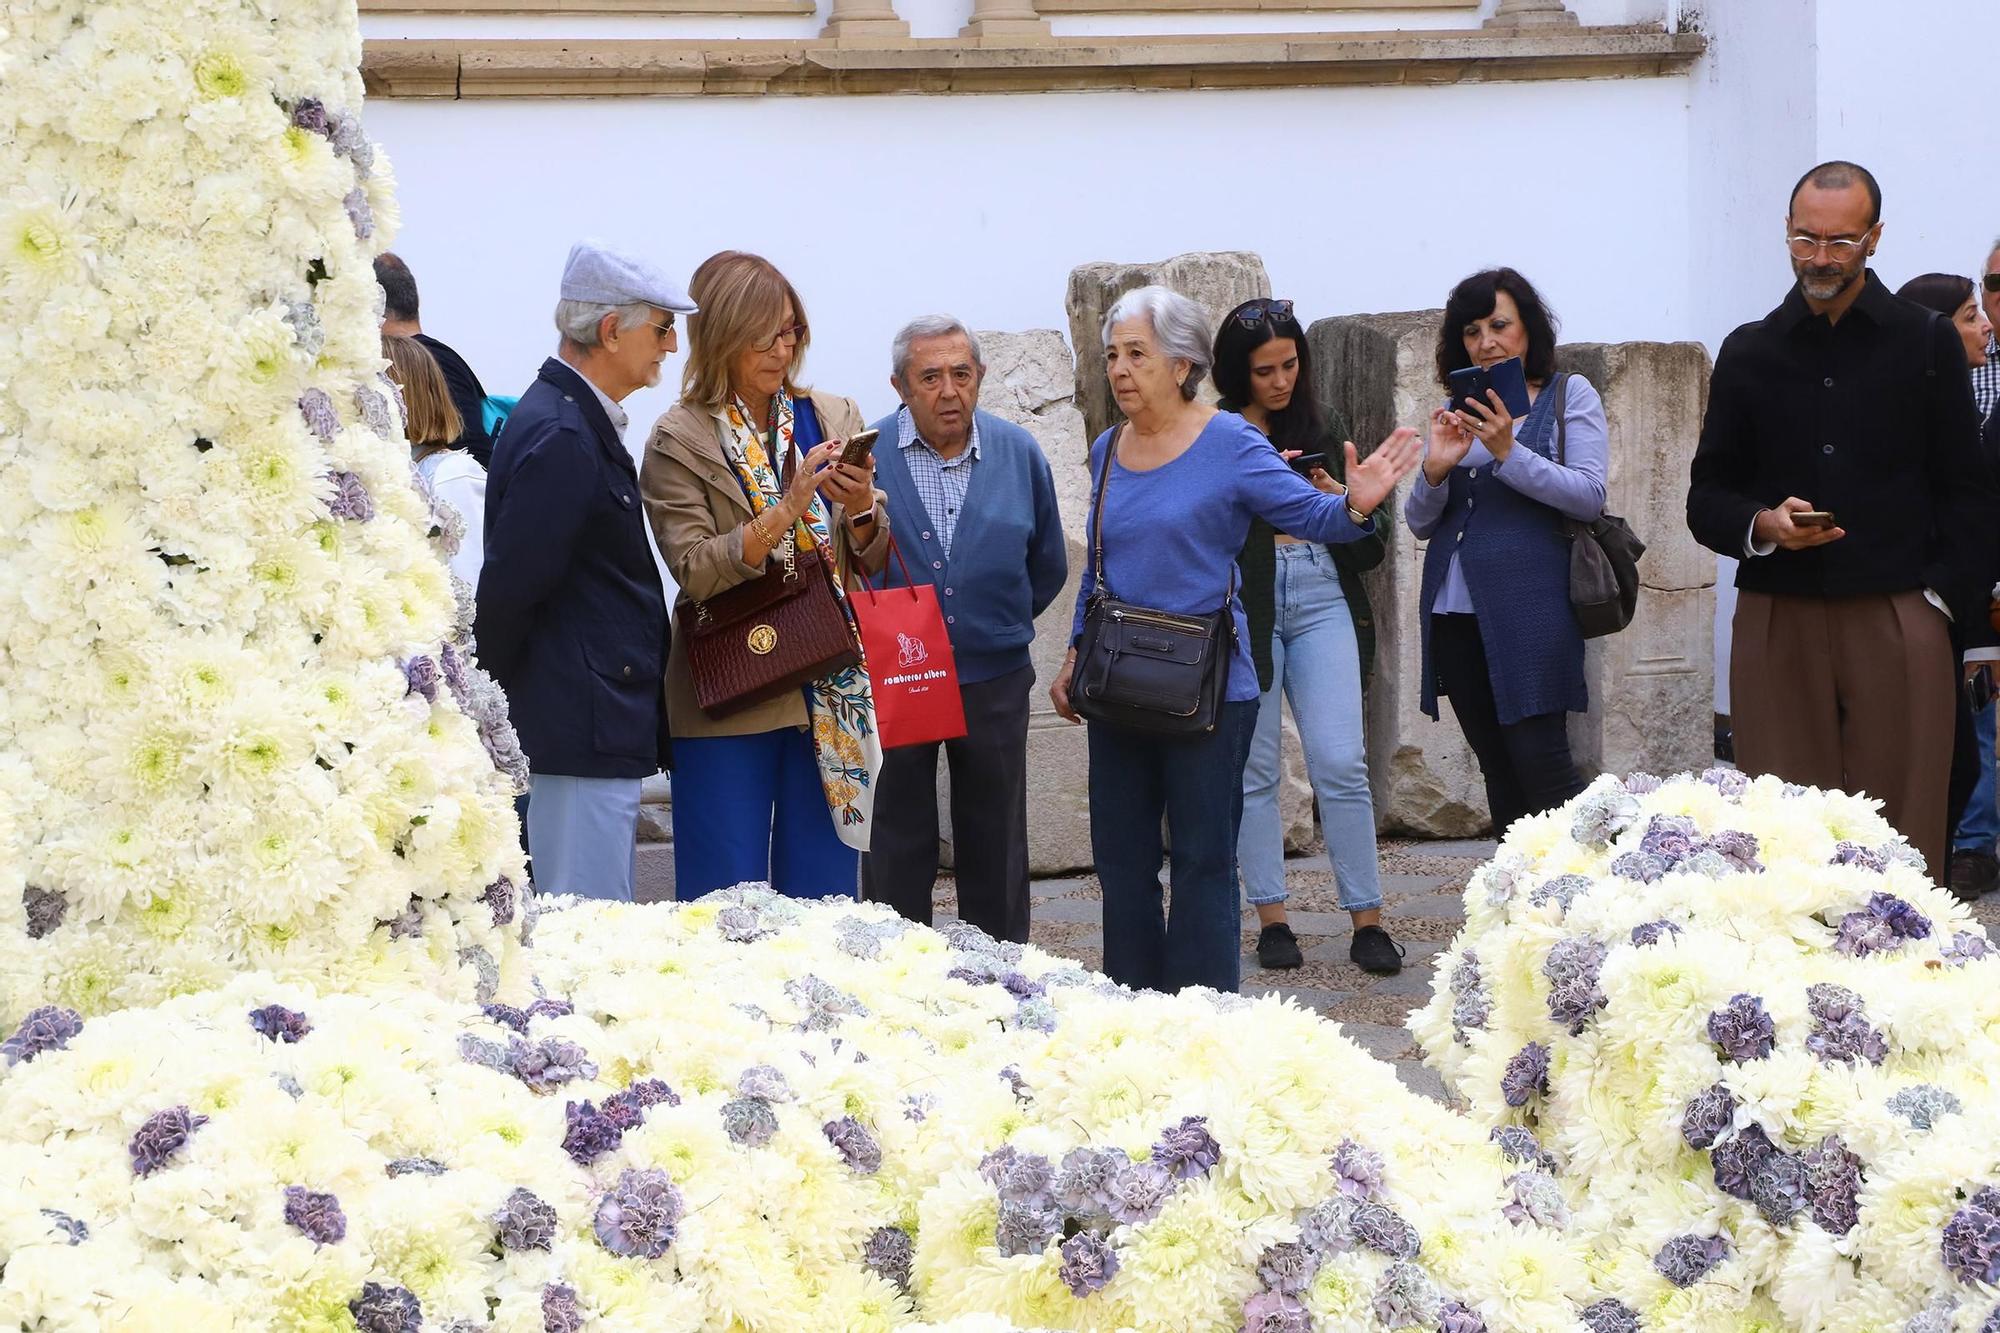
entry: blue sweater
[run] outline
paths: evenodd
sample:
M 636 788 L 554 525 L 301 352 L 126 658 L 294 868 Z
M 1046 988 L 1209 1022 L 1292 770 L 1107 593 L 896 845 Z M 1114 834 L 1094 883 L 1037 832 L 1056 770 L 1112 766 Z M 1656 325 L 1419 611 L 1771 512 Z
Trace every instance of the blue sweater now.
M 874 424 L 883 434 L 874 451 L 877 485 L 886 493 L 896 539 L 908 563 L 911 580 L 936 586 L 961 685 L 991 680 L 1030 665 L 1029 646 L 1034 636 L 1034 619 L 1057 598 L 1067 577 L 1067 559 L 1051 470 L 1037 442 L 1026 430 L 982 412 L 975 412 L 980 452 L 947 557 L 897 446 L 898 422 L 895 413 Z M 903 586 L 902 569 L 894 558 L 885 567 L 890 586 Z
M 1344 497 L 1326 495 L 1291 468 L 1258 430 L 1238 415 L 1221 411 L 1177 459 L 1149 471 L 1132 471 L 1113 461 L 1103 511 L 1104 580 L 1107 593 L 1123 601 L 1192 617 L 1214 614 L 1234 585 L 1235 559 L 1244 546 L 1252 516 L 1261 517 L 1280 532 L 1315 543 L 1349 542 L 1374 533 L 1374 519 L 1361 526 L 1350 519 Z M 1260 694 L 1242 602 L 1231 594 L 1235 633 L 1226 700 L 1256 700 Z M 1071 633 L 1079 635 L 1096 583 L 1087 533 L 1085 565 Z M 1091 446 L 1092 475 L 1098 476 L 1111 431 Z

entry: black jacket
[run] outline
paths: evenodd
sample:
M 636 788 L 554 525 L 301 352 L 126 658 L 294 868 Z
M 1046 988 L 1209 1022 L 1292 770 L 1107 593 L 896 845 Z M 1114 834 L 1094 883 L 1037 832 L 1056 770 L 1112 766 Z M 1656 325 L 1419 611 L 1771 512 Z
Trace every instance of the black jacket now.
M 462 419 L 462 432 L 450 447 L 465 449 L 482 467 L 490 471 L 493 444 L 484 427 L 484 401 L 486 394 L 479 379 L 462 357 L 448 345 L 426 334 L 418 333 L 413 338 L 432 353 L 440 368 L 450 396 Z
M 511 716 L 533 773 L 608 778 L 646 777 L 669 763 L 663 684 L 670 629 L 662 586 L 647 540 L 636 469 L 596 396 L 576 370 L 550 358 L 508 419 L 497 440 L 486 493 L 485 556 L 477 592 L 476 634 L 479 660 L 508 693 Z
M 1944 599 L 1959 626 L 1984 623 L 1994 561 L 1993 534 L 2000 517 L 2000 497 L 1979 446 L 1979 426 L 1958 334 L 1949 321 L 1893 295 L 1871 270 L 1859 298 L 1837 325 L 1811 312 L 1797 286 L 1775 311 L 1732 332 L 1719 353 L 1687 500 L 1688 523 L 1695 538 L 1717 552 L 1741 558 L 1754 515 L 1795 495 L 1833 513 L 1848 535 L 1828 546 L 1743 559 L 1735 581 L 1740 589 L 1775 594 L 1833 597 L 1930 589 Z

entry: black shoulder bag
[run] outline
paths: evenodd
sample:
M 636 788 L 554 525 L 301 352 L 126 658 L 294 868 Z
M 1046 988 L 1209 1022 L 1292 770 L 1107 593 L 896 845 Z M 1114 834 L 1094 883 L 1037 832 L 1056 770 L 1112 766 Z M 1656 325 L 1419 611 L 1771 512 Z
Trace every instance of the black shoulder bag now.
M 1234 564 L 1227 592 L 1219 610 L 1206 616 L 1192 616 L 1144 607 L 1111 597 L 1105 583 L 1102 528 L 1105 496 L 1122 427 L 1117 427 L 1108 442 L 1098 477 L 1092 517 L 1094 592 L 1087 605 L 1070 692 L 1072 707 L 1086 719 L 1133 730 L 1165 734 L 1197 734 L 1215 730 L 1224 694 L 1234 645 Z
M 1590 522 L 1564 519 L 1571 544 L 1570 575 L 1570 601 L 1584 639 L 1606 636 L 1626 628 L 1634 618 L 1640 585 L 1638 563 L 1647 548 L 1624 519 L 1607 513 Z M 1556 415 L 1555 463 L 1565 466 L 1565 413 L 1568 375 L 1564 373 L 1552 387 L 1554 398 L 1550 408 Z

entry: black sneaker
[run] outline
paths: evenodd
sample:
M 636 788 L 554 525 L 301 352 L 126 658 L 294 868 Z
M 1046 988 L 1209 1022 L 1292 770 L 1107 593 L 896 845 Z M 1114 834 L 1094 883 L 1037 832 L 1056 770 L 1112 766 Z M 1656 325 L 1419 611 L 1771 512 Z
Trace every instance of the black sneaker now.
M 1260 967 L 1267 970 L 1287 970 L 1301 967 L 1304 960 L 1296 936 L 1287 923 L 1279 922 L 1262 927 L 1256 949 L 1256 955 Z
M 1952 853 L 1947 877 L 1949 890 L 1962 901 L 1970 903 L 1976 901 L 2000 881 L 2000 862 L 1992 854 L 1971 850 L 1959 850 Z
M 1350 957 L 1355 964 L 1368 972 L 1381 975 L 1392 975 L 1400 972 L 1405 949 L 1393 940 L 1386 930 L 1378 925 L 1368 925 L 1355 930 L 1350 948 Z

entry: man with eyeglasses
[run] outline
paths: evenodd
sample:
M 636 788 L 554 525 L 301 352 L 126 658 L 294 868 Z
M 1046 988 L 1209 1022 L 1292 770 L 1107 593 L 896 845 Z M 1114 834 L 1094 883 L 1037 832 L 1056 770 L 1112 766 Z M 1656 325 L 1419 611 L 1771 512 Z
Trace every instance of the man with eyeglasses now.
M 1882 236 L 1880 187 L 1864 167 L 1836 160 L 1811 169 L 1793 189 L 1785 233 L 1797 284 L 1775 311 L 1732 332 L 1717 357 L 1687 502 L 1689 528 L 1704 546 L 1739 559 L 1730 680 L 1736 756 L 1744 771 L 1863 793 L 1882 801 L 1885 815 L 1941 876 L 1948 837 L 1947 799 L 1959 665 L 1952 629 L 1985 622 L 2000 504 L 1979 449 L 1979 427 L 1958 333 L 1949 322 L 1894 296 L 1866 264 Z
M 636 823 L 643 780 L 669 763 L 663 680 L 670 631 L 664 594 L 648 541 L 635 466 L 622 441 L 628 420 L 620 401 L 660 379 L 662 360 L 676 348 L 675 315 L 696 309 L 683 290 L 651 264 L 585 240 L 570 250 L 555 311 L 560 347 L 519 401 L 498 437 L 487 487 L 486 554 L 477 593 L 476 637 L 479 660 L 505 690 L 531 775 L 525 825 L 536 891 L 628 900 L 634 895 Z
M 1991 430 L 1996 417 L 1996 407 L 2000 407 L 2000 237 L 1996 239 L 1984 265 L 1980 298 L 1989 323 L 1997 331 L 1989 334 L 1986 364 L 1971 371 L 1976 409 Z

